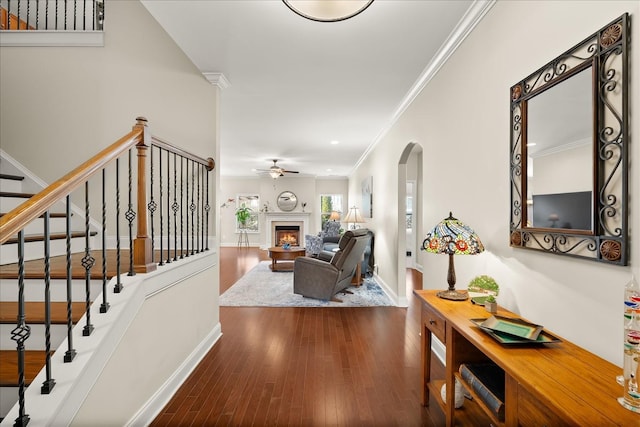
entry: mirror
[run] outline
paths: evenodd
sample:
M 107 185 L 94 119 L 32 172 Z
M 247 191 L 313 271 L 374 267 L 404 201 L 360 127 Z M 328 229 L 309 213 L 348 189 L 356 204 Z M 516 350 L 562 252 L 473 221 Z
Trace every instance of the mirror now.
M 277 201 L 277 205 L 282 211 L 289 212 L 294 210 L 298 203 L 296 195 L 290 191 L 284 191 L 278 196 Z
M 573 75 L 569 75 L 558 84 L 534 96 L 527 101 L 527 131 L 525 139 L 523 161 L 526 165 L 527 205 L 525 227 L 544 228 L 556 228 L 593 231 L 593 123 L 593 67 L 589 67 Z
M 627 125 L 628 109 L 626 93 L 628 89 L 628 15 L 625 14 L 513 86 L 511 90 L 511 211 L 510 238 L 511 246 L 585 258 L 621 265 L 627 265 L 627 203 L 628 183 L 627 160 L 628 129 Z

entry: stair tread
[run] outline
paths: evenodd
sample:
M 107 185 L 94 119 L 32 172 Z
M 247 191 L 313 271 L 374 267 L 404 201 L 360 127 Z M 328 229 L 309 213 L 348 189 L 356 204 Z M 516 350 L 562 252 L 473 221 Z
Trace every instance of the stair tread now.
M 55 256 L 50 258 L 50 278 L 53 280 L 63 280 L 67 278 L 66 261 L 66 255 Z M 24 266 L 24 271 L 25 279 L 44 279 L 44 262 L 43 258 L 34 260 L 25 261 Z M 71 273 L 72 279 L 85 279 L 85 269 L 82 265 L 82 259 L 85 255 L 84 252 L 71 254 Z M 111 278 L 117 274 L 117 250 L 106 250 L 107 266 L 106 272 L 107 280 Z M 95 250 L 90 253 L 95 259 L 94 267 L 91 270 L 91 279 L 102 279 L 102 250 Z M 0 279 L 17 279 L 19 268 L 17 263 L 0 265 Z M 129 250 L 124 248 L 121 252 L 121 274 L 126 275 L 128 271 L 129 261 Z M 156 251 L 154 260 L 158 261 L 160 252 Z M 41 285 L 44 286 L 44 280 Z
M 25 302 L 25 319 L 27 324 L 45 324 L 45 302 Z M 15 324 L 18 316 L 18 302 L 2 301 L 0 304 L 0 324 Z M 51 324 L 67 324 L 67 302 L 62 302 L 51 302 Z M 72 302 L 72 323 L 77 323 L 84 314 L 85 308 L 85 302 Z
M 11 180 L 20 181 L 24 180 L 24 176 L 10 174 L 0 173 L 0 179 L 4 179 Z
M 2 350 L 0 353 L 0 359 L 3 363 L 0 363 L 0 387 L 5 387 L 18 386 L 18 368 L 17 351 L 13 350 Z M 27 350 L 24 355 L 25 357 L 25 384 L 29 385 L 45 365 L 46 359 L 46 353 L 44 350 L 40 351 L 36 350 Z
M 30 234 L 24 236 L 25 243 L 43 241 L 44 239 L 44 234 Z M 63 233 L 50 233 L 50 240 L 60 240 L 66 238 L 66 233 L 62 232 Z M 83 231 L 77 231 L 75 232 L 71 232 L 70 234 L 72 238 L 85 237 L 86 233 Z M 15 244 L 19 240 L 15 237 L 7 240 L 4 244 Z M 89 233 L 91 237 L 97 235 L 97 232 L 93 231 Z
M 4 197 L 25 198 L 30 198 L 34 196 L 36 194 L 32 193 L 14 192 L 6 192 L 2 191 L 1 193 L 0 191 L 0 197 Z

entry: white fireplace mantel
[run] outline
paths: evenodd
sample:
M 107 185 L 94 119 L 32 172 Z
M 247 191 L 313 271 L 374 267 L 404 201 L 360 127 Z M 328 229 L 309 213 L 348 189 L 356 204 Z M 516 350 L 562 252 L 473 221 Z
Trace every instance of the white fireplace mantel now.
M 310 212 L 267 212 L 265 215 L 265 247 L 262 249 L 266 249 L 273 246 L 274 222 L 280 223 L 281 222 L 301 222 L 302 226 L 300 232 L 300 240 L 302 244 L 301 246 L 304 246 L 304 234 L 308 234 L 309 226 Z

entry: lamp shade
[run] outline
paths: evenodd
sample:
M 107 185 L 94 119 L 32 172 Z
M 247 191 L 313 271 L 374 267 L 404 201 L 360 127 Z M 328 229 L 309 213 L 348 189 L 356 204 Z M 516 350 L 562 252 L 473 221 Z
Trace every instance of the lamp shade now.
M 350 223 L 363 223 L 365 222 L 361 215 L 360 214 L 358 209 L 355 205 L 349 209 L 349 211 L 343 220 L 343 222 Z
M 452 300 L 462 301 L 468 299 L 468 293 L 455 290 L 455 285 L 456 279 L 453 259 L 455 255 L 470 255 L 477 254 L 484 251 L 484 247 L 474 230 L 457 219 L 453 217 L 451 211 L 449 216 L 436 225 L 432 230 L 427 233 L 422 245 L 422 249 L 432 253 L 449 255 L 449 267 L 447 277 L 449 288 L 445 291 L 437 292 L 439 297 Z
M 428 232 L 423 242 L 423 249 L 430 253 L 457 255 L 470 255 L 477 254 L 484 251 L 484 247 L 474 230 L 457 219 L 450 213 L 449 217 L 444 219 Z
M 281 172 L 276 170 L 271 170 L 270 169 L 269 174 L 271 177 L 271 178 L 276 179 L 281 175 Z
M 330 215 L 329 220 L 336 221 L 340 220 L 340 216 L 339 212 L 335 211 L 332 211 Z

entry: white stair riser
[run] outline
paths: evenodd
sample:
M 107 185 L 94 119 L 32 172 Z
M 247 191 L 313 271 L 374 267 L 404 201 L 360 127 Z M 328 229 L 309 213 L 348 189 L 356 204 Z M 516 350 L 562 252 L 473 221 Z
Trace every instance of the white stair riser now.
M 29 199 L 17 197 L 0 197 L 0 212 L 8 212 L 12 210 L 23 203 Z
M 24 297 L 25 301 L 36 302 L 42 302 L 45 300 L 44 291 L 44 279 L 27 279 L 24 283 Z M 17 280 L 11 279 L 0 279 L 0 301 L 17 301 L 18 297 L 18 289 Z M 66 301 L 66 280 L 55 279 L 50 281 L 50 300 L 53 302 Z M 85 280 L 77 279 L 71 281 L 71 296 L 73 301 L 84 301 L 85 297 Z M 102 291 L 102 280 L 93 279 L 90 283 L 90 299 L 95 302 Z
M 1 179 L 0 182 L 0 187 L 1 191 L 6 192 L 23 192 L 22 187 L 22 181 L 18 180 L 8 179 Z
M 25 235 L 29 235 L 44 234 L 44 218 L 38 218 L 27 225 L 24 230 Z M 50 218 L 49 227 L 50 233 L 62 233 L 66 232 L 66 218 L 61 218 L 58 217 L 54 218 Z
M 41 324 L 29 324 L 31 331 L 31 335 L 25 342 L 25 350 L 45 350 L 45 325 Z M 0 324 L 0 350 L 16 350 L 16 342 L 11 339 L 11 331 L 17 326 L 14 324 Z M 67 328 L 66 324 L 55 324 L 50 327 L 51 345 L 51 349 L 57 349 L 67 336 Z
M 3 265 L 18 262 L 17 244 L 5 244 L 0 247 L 0 259 Z M 24 260 L 42 259 L 44 255 L 44 247 L 42 241 L 25 243 L 25 249 Z M 52 256 L 63 254 L 66 252 L 66 239 L 50 240 L 50 252 Z M 73 253 L 85 251 L 85 237 L 71 238 L 71 252 Z M 92 247 L 96 247 L 97 240 L 91 237 L 90 242 Z M 92 251 L 93 257 L 96 258 L 95 251 Z

